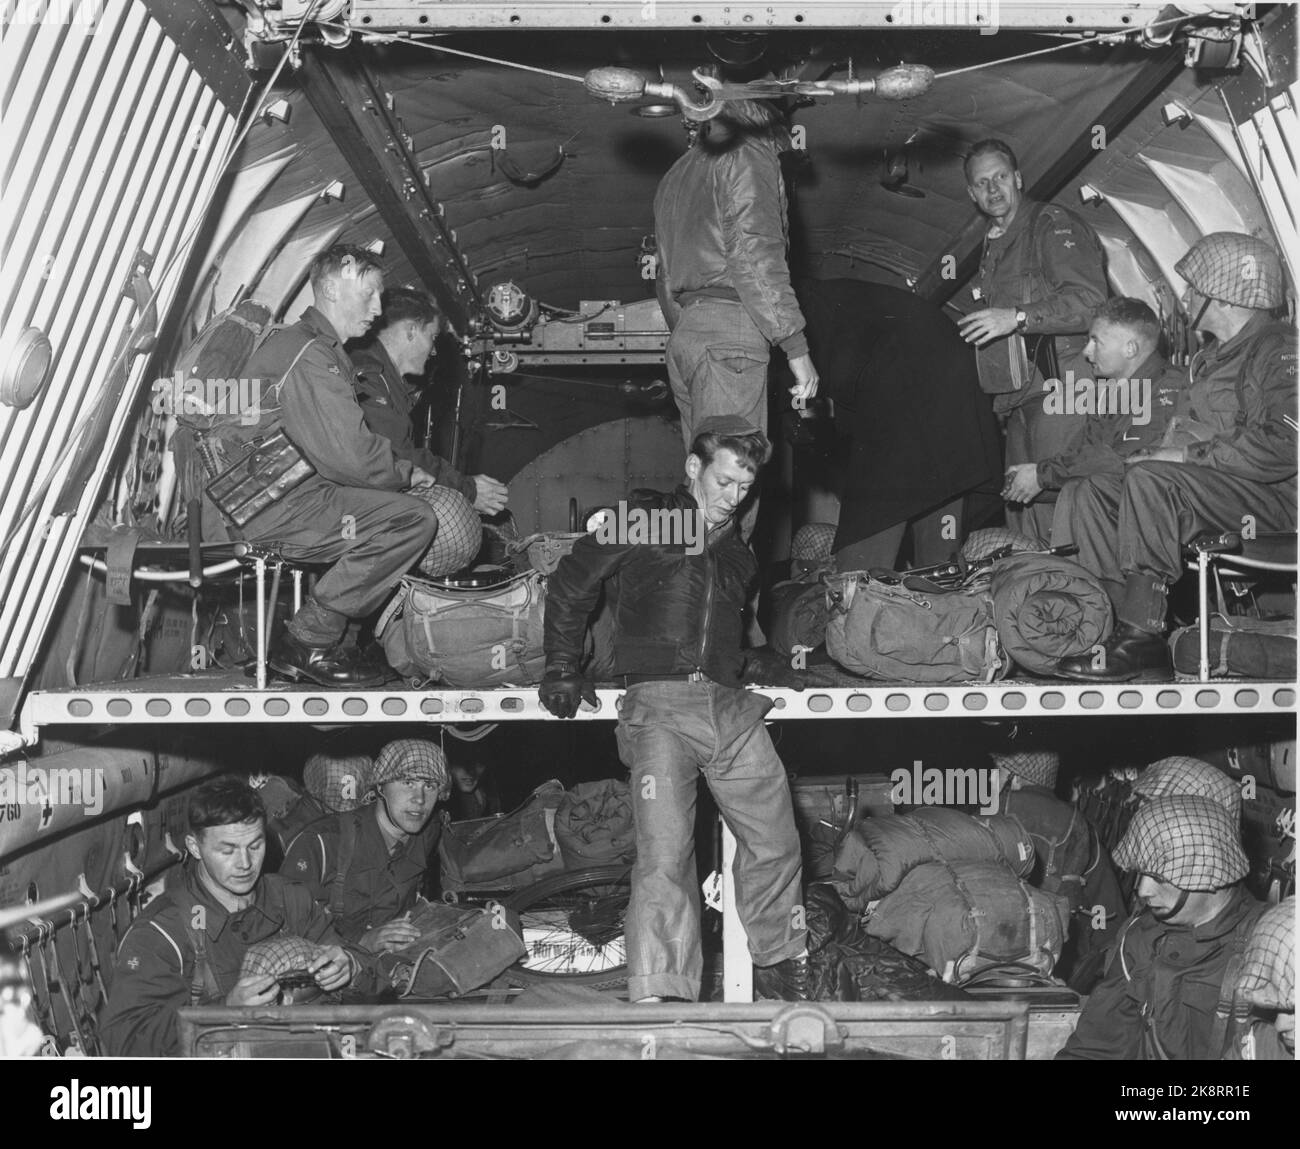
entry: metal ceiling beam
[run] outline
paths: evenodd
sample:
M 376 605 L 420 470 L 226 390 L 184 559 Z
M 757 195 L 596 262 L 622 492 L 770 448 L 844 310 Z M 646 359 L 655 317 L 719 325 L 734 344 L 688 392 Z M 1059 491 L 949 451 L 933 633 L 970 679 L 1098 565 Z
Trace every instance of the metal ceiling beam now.
M 1024 190 L 1028 198 L 1049 202 L 1097 154 L 1094 144 L 1096 126 L 1104 126 L 1106 139 L 1114 139 L 1125 125 L 1163 91 L 1183 67 L 1182 47 L 1173 47 L 1153 55 L 1150 65 L 1146 67 L 1112 99 L 1086 131 L 1081 132 L 1039 177 Z M 973 210 L 973 215 L 946 251 L 938 256 L 920 276 L 914 288 L 915 293 L 938 303 L 944 302 L 977 272 L 986 225 L 985 219 Z M 950 278 L 942 275 L 948 256 L 956 256 L 955 273 Z
M 481 306 L 475 279 L 443 218 L 443 208 L 432 195 L 389 95 L 364 65 L 359 50 L 305 49 L 299 80 L 304 93 L 388 227 L 394 239 L 424 285 L 432 292 L 452 326 L 464 333 L 469 312 Z
M 494 5 L 475 0 L 353 0 L 350 23 L 356 31 L 409 29 L 427 32 L 477 29 L 581 29 L 608 30 L 725 29 L 743 33 L 781 28 L 966 29 L 989 34 L 1003 28 L 1052 30 L 1120 30 L 1140 27 L 1157 17 L 1163 5 L 1158 2 L 1109 2 L 1039 3 L 1034 0 L 760 0 L 756 3 L 731 0 L 523 0 Z M 288 0 L 283 9 L 285 18 L 295 13 L 304 0 Z
M 252 79 L 245 67 L 245 55 L 238 36 L 211 0 L 142 0 L 149 15 L 158 23 L 232 115 L 238 116 L 252 85 Z

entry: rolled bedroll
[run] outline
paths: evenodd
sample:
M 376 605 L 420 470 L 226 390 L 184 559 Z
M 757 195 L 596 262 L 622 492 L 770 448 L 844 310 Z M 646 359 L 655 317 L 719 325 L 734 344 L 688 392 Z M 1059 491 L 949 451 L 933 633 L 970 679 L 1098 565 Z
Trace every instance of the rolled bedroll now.
M 1018 554 L 996 563 L 990 587 L 996 628 L 1004 650 L 1018 666 L 1032 673 L 1051 674 L 1061 659 L 1084 654 L 1108 640 L 1114 623 L 1110 599 L 1096 578 L 1075 562 L 1054 555 Z

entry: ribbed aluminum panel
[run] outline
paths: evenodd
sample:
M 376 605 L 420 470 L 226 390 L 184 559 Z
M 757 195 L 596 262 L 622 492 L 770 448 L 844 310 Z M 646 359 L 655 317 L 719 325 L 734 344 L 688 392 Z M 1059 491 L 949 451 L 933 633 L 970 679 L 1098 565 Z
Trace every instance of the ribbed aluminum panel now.
M 150 278 L 162 314 L 172 299 L 184 261 L 183 242 L 198 224 L 235 126 L 230 116 L 138 0 L 102 5 L 93 29 L 74 22 L 6 23 L 0 51 L 0 75 L 6 76 L 4 115 L 11 144 L 0 201 L 0 356 L 28 325 L 44 329 L 54 347 L 50 384 L 25 411 L 0 406 L 0 676 L 24 676 L 35 657 L 89 514 L 135 404 L 123 401 L 112 411 L 106 448 L 95 457 L 92 479 L 81 494 L 77 514 L 51 519 L 79 439 L 114 380 L 114 359 L 137 312 L 124 293 L 140 251 L 154 257 Z M 147 356 L 133 360 L 126 395 L 137 396 L 146 388 Z

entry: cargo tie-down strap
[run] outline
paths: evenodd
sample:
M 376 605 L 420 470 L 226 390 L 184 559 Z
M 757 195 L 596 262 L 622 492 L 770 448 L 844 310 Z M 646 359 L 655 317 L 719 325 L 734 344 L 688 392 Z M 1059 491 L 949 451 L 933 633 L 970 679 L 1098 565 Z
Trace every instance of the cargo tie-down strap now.
M 130 586 L 134 564 L 134 557 L 140 538 L 139 531 L 130 528 L 115 527 L 109 537 L 106 553 L 106 586 L 107 600 L 110 604 L 127 606 L 131 604 Z

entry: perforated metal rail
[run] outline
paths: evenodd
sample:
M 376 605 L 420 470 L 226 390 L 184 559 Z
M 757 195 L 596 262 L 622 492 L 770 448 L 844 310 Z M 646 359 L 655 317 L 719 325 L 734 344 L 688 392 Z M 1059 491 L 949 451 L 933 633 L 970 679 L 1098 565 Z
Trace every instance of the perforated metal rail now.
M 333 724 L 555 721 L 538 703 L 536 686 L 487 690 L 385 689 L 354 691 L 282 686 L 258 691 L 237 684 L 215 683 L 210 676 L 175 676 L 57 691 L 34 691 L 24 704 L 22 730 L 32 733 L 45 726 L 123 724 L 280 723 Z M 774 700 L 769 719 L 1027 717 L 1033 716 L 1218 715 L 1287 713 L 1296 709 L 1295 683 L 1236 681 L 1148 683 L 1109 685 L 1014 681 L 1002 683 L 947 686 L 881 685 L 808 689 L 752 688 Z M 621 689 L 598 690 L 599 708 L 581 710 L 578 721 L 615 721 Z

